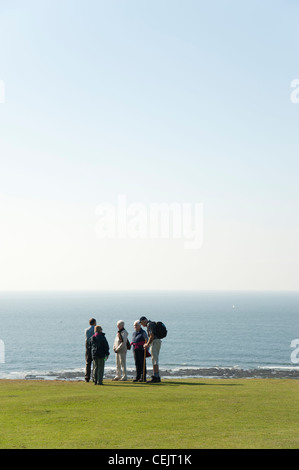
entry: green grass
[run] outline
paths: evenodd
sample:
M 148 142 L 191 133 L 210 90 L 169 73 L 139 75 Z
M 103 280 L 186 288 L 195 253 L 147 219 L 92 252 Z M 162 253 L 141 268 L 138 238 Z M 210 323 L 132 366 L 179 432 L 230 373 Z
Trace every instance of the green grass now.
M 181 380 L 165 380 L 160 384 L 119 383 L 106 380 L 104 386 L 95 386 L 91 383 L 59 381 L 0 381 L 0 448 L 32 448 L 63 449 L 80 448 L 138 449 L 146 448 L 164 449 L 237 448 L 299 448 L 299 381 L 274 379 L 183 379 Z

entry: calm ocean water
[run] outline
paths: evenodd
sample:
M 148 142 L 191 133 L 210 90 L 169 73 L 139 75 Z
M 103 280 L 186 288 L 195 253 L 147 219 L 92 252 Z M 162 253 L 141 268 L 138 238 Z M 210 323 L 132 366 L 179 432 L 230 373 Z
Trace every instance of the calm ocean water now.
M 160 368 L 166 376 L 194 376 L 211 375 L 226 376 L 237 371 L 253 371 L 271 369 L 274 375 L 278 371 L 292 371 L 299 374 L 299 365 L 291 361 L 291 341 L 299 337 L 299 293 L 293 292 L 75 292 L 34 293 L 0 293 L 0 339 L 5 353 L 0 362 L 0 378 L 82 378 L 84 369 L 84 330 L 88 325 L 89 318 L 94 316 L 102 326 L 112 351 L 106 365 L 106 378 L 114 373 L 115 359 L 112 348 L 118 320 L 123 319 L 130 338 L 133 331 L 133 321 L 144 315 L 155 321 L 161 320 L 167 325 L 168 335 L 163 341 L 160 358 Z M 132 351 L 128 351 L 127 362 L 129 370 L 133 376 L 134 363 Z M 152 367 L 148 358 L 148 369 Z

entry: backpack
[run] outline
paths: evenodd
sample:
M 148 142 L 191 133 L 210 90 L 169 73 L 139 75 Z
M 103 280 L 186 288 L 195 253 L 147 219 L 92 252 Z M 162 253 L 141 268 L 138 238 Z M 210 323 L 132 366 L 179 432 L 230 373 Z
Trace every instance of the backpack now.
M 156 334 L 157 338 L 161 339 L 166 337 L 167 335 L 167 331 L 166 327 L 163 322 L 158 321 L 157 323 L 156 321 Z

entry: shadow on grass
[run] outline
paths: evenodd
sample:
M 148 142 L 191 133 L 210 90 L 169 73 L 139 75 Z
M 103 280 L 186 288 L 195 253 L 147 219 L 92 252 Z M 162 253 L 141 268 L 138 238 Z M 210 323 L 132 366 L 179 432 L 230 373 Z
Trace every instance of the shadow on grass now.
M 215 383 L 195 382 L 184 382 L 182 381 L 178 382 L 174 382 L 170 380 L 166 380 L 162 382 L 155 384 L 145 384 L 148 386 L 152 386 L 150 385 L 157 386 L 169 386 L 167 385 L 174 386 L 179 386 L 183 385 L 192 386 L 240 386 L 243 384 L 231 383 Z
M 182 385 L 195 386 L 243 386 L 243 384 L 231 383 L 214 383 L 194 382 L 173 382 L 169 380 L 154 385 L 162 385 L 167 386 L 165 385 L 178 386 Z
M 219 383 L 191 382 L 186 382 L 182 381 L 178 382 L 167 379 L 159 383 L 148 383 L 150 382 L 144 383 L 145 382 L 137 383 L 133 383 L 129 381 L 123 382 L 117 382 L 117 384 L 114 382 L 103 382 L 107 386 L 113 386 L 118 385 L 116 386 L 131 387 L 137 388 L 144 387 L 159 387 L 176 386 L 178 387 L 183 385 L 192 386 L 222 386 L 226 387 L 237 386 L 243 386 L 243 384 L 237 383 Z

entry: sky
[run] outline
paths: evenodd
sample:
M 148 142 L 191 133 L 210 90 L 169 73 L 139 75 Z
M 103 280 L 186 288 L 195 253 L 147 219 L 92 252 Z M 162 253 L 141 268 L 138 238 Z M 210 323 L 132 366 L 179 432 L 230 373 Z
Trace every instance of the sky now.
M 2 95 L 0 102 L 0 291 L 71 290 L 299 290 L 299 241 L 298 205 L 299 104 L 291 100 L 291 82 L 299 78 L 298 23 L 299 6 L 297 0 L 211 0 L 125 0 L 0 0 L 0 80 Z M 149 217 L 151 204 L 177 204 L 181 209 L 201 204 L 200 247 L 188 250 L 182 236 L 141 237 L 99 236 L 100 208 L 105 202 L 120 217 L 119 201 L 122 196 L 127 200 L 126 224 L 133 220 L 140 229 L 140 209 Z

